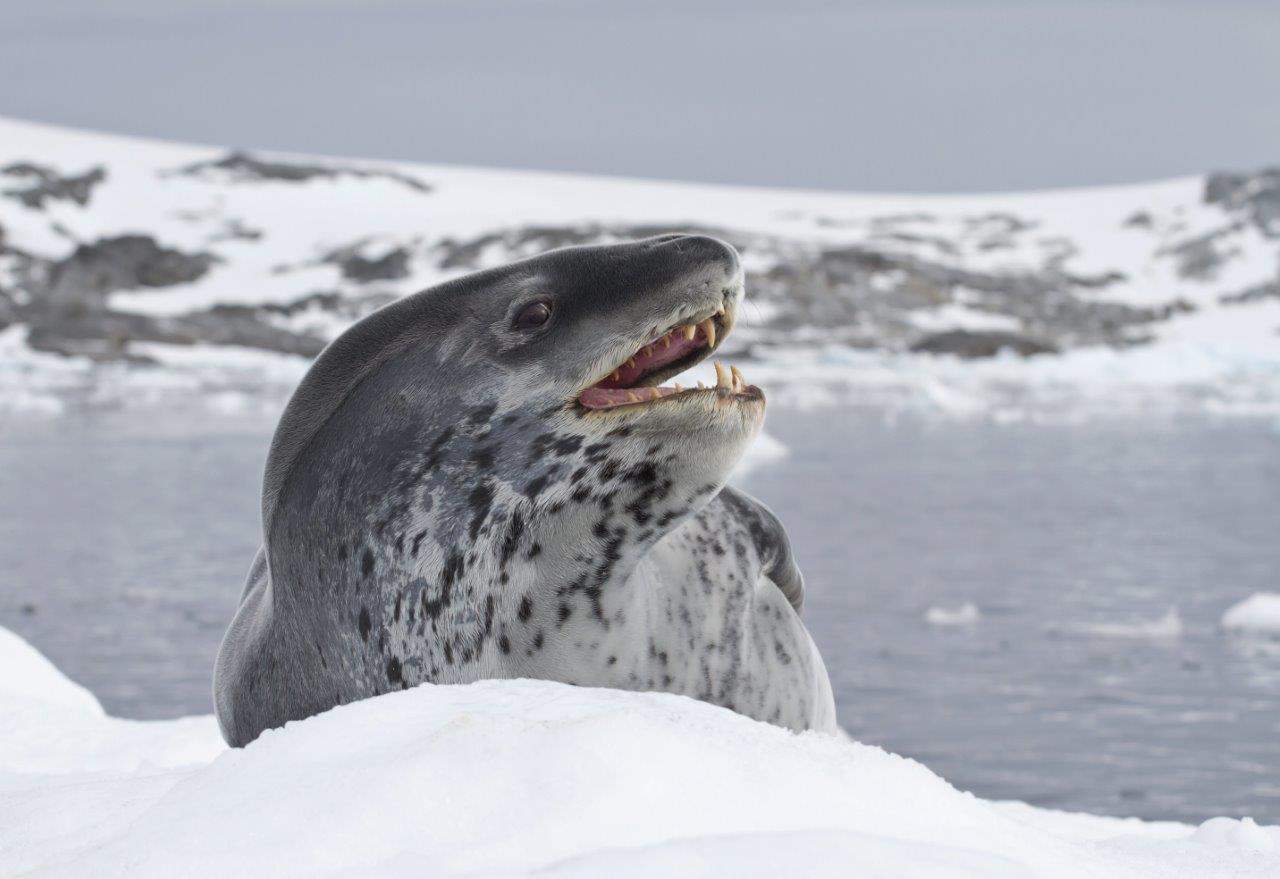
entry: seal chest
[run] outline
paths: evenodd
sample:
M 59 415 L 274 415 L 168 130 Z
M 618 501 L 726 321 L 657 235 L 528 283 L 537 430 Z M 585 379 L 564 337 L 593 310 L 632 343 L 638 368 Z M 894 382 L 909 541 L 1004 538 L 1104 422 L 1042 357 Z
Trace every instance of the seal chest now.
M 214 698 L 227 741 L 241 745 L 271 727 L 350 701 L 421 683 L 464 683 L 484 678 L 533 677 L 579 684 L 683 693 L 792 729 L 833 728 L 834 711 L 825 669 L 798 615 L 804 588 L 782 527 L 763 505 L 723 483 L 763 420 L 764 396 L 735 369 L 718 364 L 715 388 L 661 384 L 711 354 L 731 331 L 743 292 L 735 251 L 712 238 L 674 235 L 615 245 L 568 248 L 447 283 L 394 303 L 353 326 L 322 353 L 290 401 L 272 442 L 263 491 L 264 544 L 219 655 Z

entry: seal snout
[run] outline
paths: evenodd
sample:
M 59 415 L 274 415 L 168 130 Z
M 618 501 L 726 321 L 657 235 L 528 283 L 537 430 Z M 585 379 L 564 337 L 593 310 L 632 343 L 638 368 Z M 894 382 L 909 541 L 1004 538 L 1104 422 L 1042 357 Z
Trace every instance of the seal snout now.
M 714 237 L 697 234 L 676 233 L 660 236 L 650 239 L 653 248 L 664 252 L 664 257 L 686 262 L 690 265 L 718 266 L 722 270 L 726 285 L 739 281 L 742 273 L 738 254 L 732 246 Z

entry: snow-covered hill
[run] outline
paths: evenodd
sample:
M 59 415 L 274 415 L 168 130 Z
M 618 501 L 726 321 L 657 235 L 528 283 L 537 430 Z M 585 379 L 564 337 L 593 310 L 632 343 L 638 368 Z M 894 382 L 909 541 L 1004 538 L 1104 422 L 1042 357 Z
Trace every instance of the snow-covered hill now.
M 18 637 L 0 628 L 0 877 L 357 876 L 863 877 L 867 879 L 1113 877 L 1250 878 L 1280 875 L 1280 829 L 1223 816 L 1192 826 L 1045 811 L 1016 803 L 991 803 L 958 791 L 920 764 L 873 748 L 814 733 L 797 735 L 682 696 L 578 688 L 543 681 L 488 681 L 466 686 L 425 686 L 349 705 L 266 734 L 243 751 L 225 750 L 212 717 L 140 723 L 106 717 L 91 694 L 71 682 Z
M 261 154 L 116 137 L 0 119 L 0 408 L 56 411 L 69 403 L 114 404 L 198 396 L 218 404 L 285 393 L 320 347 L 350 322 L 392 299 L 451 276 L 557 246 L 684 230 L 706 230 L 739 246 L 749 271 L 746 319 L 726 349 L 732 360 L 754 359 L 750 377 L 775 392 L 775 402 L 809 404 L 842 399 L 987 414 L 1008 409 L 1149 405 L 1231 412 L 1280 413 L 1280 170 L 1096 189 L 981 196 L 875 196 L 714 186 Z

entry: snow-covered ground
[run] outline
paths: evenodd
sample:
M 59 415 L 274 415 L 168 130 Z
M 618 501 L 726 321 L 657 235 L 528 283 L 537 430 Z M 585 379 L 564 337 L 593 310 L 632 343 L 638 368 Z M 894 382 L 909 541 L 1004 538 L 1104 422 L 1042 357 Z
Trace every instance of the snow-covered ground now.
M 349 705 L 267 734 L 243 751 L 225 750 L 212 717 L 144 722 L 110 719 L 89 692 L 70 681 L 22 640 L 0 628 L 0 876 L 273 876 L 736 876 L 981 877 L 1182 877 L 1243 879 L 1280 876 L 1280 828 L 1220 816 L 1197 827 L 1047 811 L 1018 803 L 991 803 L 958 791 L 920 764 L 876 748 L 818 734 L 796 735 L 684 697 L 580 688 L 539 681 L 489 681 L 466 686 L 425 686 Z
M 383 303 L 443 279 L 560 245 L 690 229 L 721 235 L 740 247 L 748 272 L 749 304 L 726 352 L 779 402 L 802 406 L 854 401 L 964 416 L 1004 418 L 1147 409 L 1275 416 L 1280 403 L 1280 173 L 1222 174 L 1119 187 L 975 196 L 880 196 L 653 182 L 571 175 L 252 154 L 113 136 L 0 119 L 0 409 L 48 414 L 72 405 L 121 406 L 199 399 L 224 410 L 287 394 L 316 350 L 342 328 Z

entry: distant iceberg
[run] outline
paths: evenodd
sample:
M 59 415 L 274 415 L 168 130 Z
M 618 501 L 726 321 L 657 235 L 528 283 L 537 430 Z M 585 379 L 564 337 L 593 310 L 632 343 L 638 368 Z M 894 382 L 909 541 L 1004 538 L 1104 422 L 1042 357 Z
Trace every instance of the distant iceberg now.
M 1221 626 L 1225 631 L 1280 637 L 1280 593 L 1266 592 L 1258 592 L 1229 608 L 1221 617 Z
M 931 625 L 940 627 L 972 626 L 981 620 L 981 614 L 978 607 L 973 602 L 966 602 L 958 607 L 952 608 L 933 606 L 927 609 L 924 616 L 926 622 Z

